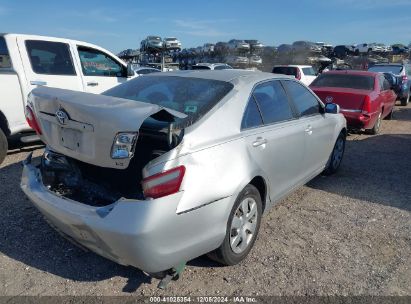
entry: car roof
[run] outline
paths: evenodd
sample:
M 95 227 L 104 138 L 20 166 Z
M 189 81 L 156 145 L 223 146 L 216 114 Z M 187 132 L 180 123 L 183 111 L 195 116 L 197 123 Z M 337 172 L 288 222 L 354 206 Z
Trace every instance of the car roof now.
M 263 72 L 246 70 L 234 69 L 230 69 L 226 70 L 204 70 L 200 71 L 196 70 L 188 70 L 168 72 L 155 74 L 157 76 L 165 77 L 170 76 L 174 76 L 192 78 L 197 78 L 230 82 L 240 78 L 252 82 L 256 82 L 271 79 L 289 79 L 295 78 L 290 76 Z M 151 77 L 149 74 L 147 77 Z
M 311 65 L 276 65 L 272 68 L 279 67 L 294 67 L 307 68 L 311 68 L 309 67 L 313 68 L 312 67 Z
M 377 72 L 354 70 L 331 70 L 333 71 L 328 71 L 323 74 L 340 74 L 353 75 L 366 76 L 370 76 L 374 77 L 379 75 L 381 73 Z

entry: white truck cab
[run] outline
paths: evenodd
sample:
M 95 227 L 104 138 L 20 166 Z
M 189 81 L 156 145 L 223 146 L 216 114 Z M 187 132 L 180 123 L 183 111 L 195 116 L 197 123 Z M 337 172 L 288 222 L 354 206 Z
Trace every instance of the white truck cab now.
M 6 156 L 8 147 L 7 139 L 11 136 L 31 130 L 26 121 L 24 113 L 27 97 L 31 90 L 39 86 L 46 86 L 81 91 L 98 94 L 128 80 L 134 74 L 127 64 L 110 52 L 100 47 L 84 42 L 60 38 L 15 34 L 0 34 L 0 165 Z

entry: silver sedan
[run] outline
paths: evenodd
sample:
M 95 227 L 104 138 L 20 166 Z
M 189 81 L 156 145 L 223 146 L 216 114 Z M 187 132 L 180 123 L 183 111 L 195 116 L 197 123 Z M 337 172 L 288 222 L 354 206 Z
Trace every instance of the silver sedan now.
M 156 73 L 134 79 L 99 95 L 43 87 L 34 90 L 29 97 L 26 113 L 29 124 L 37 126 L 40 137 L 48 145 L 41 160 L 26 159 L 20 187 L 53 227 L 71 240 L 122 265 L 131 265 L 153 274 L 176 268 L 185 262 L 207 253 L 214 259 L 226 265 L 233 265 L 243 260 L 253 247 L 259 229 L 262 216 L 277 202 L 295 189 L 321 173 L 332 174 L 339 168 L 344 151 L 346 132 L 346 122 L 337 105 L 331 104 L 324 105 L 310 89 L 294 79 L 287 76 L 241 70 L 223 70 L 219 71 L 184 71 L 168 73 Z

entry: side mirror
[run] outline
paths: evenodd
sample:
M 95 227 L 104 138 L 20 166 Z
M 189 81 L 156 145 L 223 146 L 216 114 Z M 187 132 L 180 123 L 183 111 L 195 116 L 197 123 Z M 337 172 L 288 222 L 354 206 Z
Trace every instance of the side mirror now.
M 131 77 L 135 75 L 135 73 L 133 69 L 132 70 L 132 65 L 133 64 L 129 63 L 127 65 L 127 77 Z
M 332 103 L 327 103 L 325 106 L 325 113 L 336 114 L 340 113 L 340 108 L 338 104 Z

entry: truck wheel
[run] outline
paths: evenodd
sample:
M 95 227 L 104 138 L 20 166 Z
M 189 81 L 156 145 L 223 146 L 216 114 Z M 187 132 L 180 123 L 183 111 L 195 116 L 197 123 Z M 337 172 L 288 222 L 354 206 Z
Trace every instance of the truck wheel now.
M 8 148 L 8 143 L 7 138 L 2 130 L 0 128 L 0 165 L 3 162 L 7 154 Z
M 234 265 L 242 261 L 248 254 L 252 248 L 256 239 L 260 225 L 262 213 L 262 204 L 259 192 L 254 186 L 249 184 L 241 191 L 231 211 L 227 225 L 227 229 L 225 239 L 219 248 L 208 254 L 210 258 L 224 265 Z

